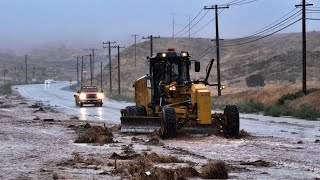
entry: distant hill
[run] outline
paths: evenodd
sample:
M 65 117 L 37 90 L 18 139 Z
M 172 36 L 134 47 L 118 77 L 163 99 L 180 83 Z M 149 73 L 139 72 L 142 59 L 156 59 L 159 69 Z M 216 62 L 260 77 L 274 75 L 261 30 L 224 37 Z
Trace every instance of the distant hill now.
M 222 83 L 228 86 L 225 92 L 237 92 L 247 88 L 245 82 L 245 78 L 253 74 L 261 73 L 265 79 L 267 84 L 286 84 L 301 83 L 302 56 L 301 33 L 289 33 L 275 35 L 252 43 L 230 47 L 225 45 L 233 42 L 238 42 L 237 38 L 230 40 L 226 39 L 221 42 L 221 67 Z M 76 61 L 75 56 L 91 53 L 90 51 L 79 48 L 62 45 L 60 46 L 47 44 L 49 45 L 36 48 L 30 52 L 29 63 L 28 67 L 29 71 L 28 77 L 34 77 L 41 80 L 48 78 L 67 80 L 71 79 L 76 80 Z M 121 81 L 123 93 L 131 93 L 133 90 L 132 85 L 135 80 L 148 72 L 148 63 L 146 57 L 150 54 L 149 49 L 150 45 L 148 40 L 137 44 L 137 66 L 134 65 L 134 46 L 132 45 L 121 51 Z M 203 38 L 165 38 L 154 39 L 154 53 L 161 51 L 165 51 L 169 48 L 174 48 L 178 51 L 188 51 L 192 58 L 196 60 L 214 43 L 209 39 Z M 308 83 L 319 83 L 320 79 L 320 32 L 309 32 L 307 35 L 307 48 L 308 52 L 307 59 L 307 75 Z M 11 53 L 0 53 L 0 78 L 3 73 L 3 64 L 8 68 L 11 80 L 17 79 L 19 74 L 20 81 L 24 82 L 23 76 L 25 71 L 24 56 L 18 55 Z M 103 79 L 106 91 L 108 90 L 109 78 L 109 70 L 106 59 L 107 57 L 106 49 L 97 50 L 95 60 L 96 64 L 96 68 L 95 72 L 97 81 L 99 78 L 100 66 L 100 62 L 103 62 Z M 215 48 L 201 59 L 201 73 L 192 73 L 192 78 L 197 79 L 205 76 L 205 69 L 210 59 L 216 59 Z M 117 86 L 117 62 L 116 55 L 112 55 L 112 75 L 114 92 L 116 92 Z M 216 62 L 211 72 L 210 81 L 216 83 Z M 89 58 L 85 58 L 85 70 L 89 72 Z M 34 75 L 31 69 L 36 68 Z M 13 72 L 16 68 L 16 73 Z
M 231 91 L 238 91 L 246 87 L 245 78 L 253 74 L 261 73 L 268 84 L 272 84 L 276 83 L 285 84 L 301 83 L 302 65 L 302 56 L 301 33 L 289 33 L 276 35 L 253 43 L 231 47 L 223 45 L 238 40 L 224 40 L 221 45 L 221 67 L 222 83 L 227 85 Z M 150 54 L 149 49 L 149 41 L 145 41 L 137 44 L 137 67 L 134 66 L 134 46 L 130 46 L 121 52 L 121 68 L 122 84 L 124 93 L 129 89 L 130 93 L 133 88 L 130 88 L 135 80 L 148 72 L 148 64 L 146 58 Z M 198 38 L 162 38 L 154 40 L 154 52 L 164 51 L 168 48 L 174 48 L 178 51 L 187 50 L 193 59 L 199 58 L 203 53 L 212 43 L 210 39 Z M 307 59 L 307 78 L 309 83 L 316 83 L 320 81 L 320 32 L 309 32 L 307 36 L 307 48 L 308 52 Z M 201 73 L 192 73 L 193 78 L 205 77 L 205 69 L 211 58 L 216 59 L 216 54 L 214 49 L 200 60 L 202 71 Z M 113 71 L 113 87 L 117 88 L 116 82 L 117 80 L 117 61 L 114 59 L 112 63 Z M 216 82 L 216 62 L 212 70 L 210 80 L 212 82 Z M 105 76 L 108 81 L 109 78 L 108 69 L 105 69 Z

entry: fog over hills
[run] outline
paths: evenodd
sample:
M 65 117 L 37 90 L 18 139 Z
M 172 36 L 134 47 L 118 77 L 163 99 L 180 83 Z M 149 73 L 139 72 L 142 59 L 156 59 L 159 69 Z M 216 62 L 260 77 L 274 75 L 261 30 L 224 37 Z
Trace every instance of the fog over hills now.
M 275 35 L 255 42 L 236 46 L 227 46 L 231 44 L 237 44 L 241 40 L 230 40 L 226 39 L 221 42 L 221 67 L 222 83 L 232 87 L 246 87 L 245 78 L 250 75 L 260 73 L 265 79 L 267 83 L 299 83 L 301 80 L 302 56 L 301 33 L 288 33 Z M 91 52 L 83 48 L 75 47 L 68 45 L 49 45 L 38 47 L 25 54 L 30 54 L 30 59 L 28 68 L 36 67 L 36 76 L 40 79 L 51 77 L 56 79 L 67 80 L 71 79 L 76 80 L 76 60 L 75 56 L 87 54 Z M 216 59 L 215 48 L 200 59 L 204 53 L 213 46 L 213 42 L 209 39 L 201 38 L 165 38 L 154 39 L 154 53 L 161 51 L 166 51 L 167 48 L 174 48 L 178 51 L 188 51 L 192 58 L 201 62 L 201 73 L 191 73 L 194 79 L 200 78 L 205 76 L 205 70 L 207 65 L 212 58 Z M 137 44 L 137 57 L 136 68 L 134 61 L 134 46 L 132 45 L 121 51 L 121 71 L 123 91 L 132 90 L 131 86 L 134 80 L 148 72 L 148 65 L 146 57 L 150 54 L 149 49 L 150 45 L 148 40 Z M 320 32 L 309 32 L 307 35 L 307 78 L 309 82 L 319 82 L 320 66 Z M 0 61 L 2 65 L 6 65 L 12 76 L 17 75 L 13 73 L 15 68 L 24 72 L 24 56 L 18 55 L 11 52 L 2 52 L 0 55 Z M 101 61 L 105 67 L 103 75 L 105 84 L 109 84 L 109 68 L 105 66 L 107 65 L 107 50 L 102 48 L 96 51 L 95 63 L 96 67 L 95 73 L 98 77 Z M 116 51 L 113 49 L 112 64 L 113 87 L 117 89 L 117 66 Z M 211 82 L 216 83 L 216 63 L 214 63 L 210 78 Z M 89 58 L 85 58 L 85 70 L 88 70 Z

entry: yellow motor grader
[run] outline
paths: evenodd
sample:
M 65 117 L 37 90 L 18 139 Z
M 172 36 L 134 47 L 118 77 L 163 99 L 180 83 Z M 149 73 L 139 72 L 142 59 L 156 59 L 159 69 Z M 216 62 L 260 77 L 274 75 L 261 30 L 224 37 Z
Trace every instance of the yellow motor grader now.
M 136 106 L 128 106 L 121 110 L 121 132 L 136 132 L 140 133 L 153 132 L 160 129 L 160 134 L 161 138 L 166 139 L 172 138 L 181 130 L 185 128 L 198 129 L 215 129 L 223 132 L 225 136 L 231 137 L 235 137 L 239 136 L 239 115 L 238 108 L 234 105 L 227 105 L 224 110 L 224 113 L 211 113 L 211 95 L 207 86 L 219 86 L 216 84 L 209 84 L 208 79 L 213 63 L 213 58 L 210 62 L 207 69 L 206 78 L 203 80 L 191 80 L 189 72 L 193 63 L 195 72 L 200 72 L 200 62 L 191 60 L 188 52 L 184 51 L 180 53 L 175 52 L 174 49 L 168 49 L 168 52 L 160 52 L 152 57 L 148 57 L 150 66 L 150 73 L 136 80 L 134 84 Z

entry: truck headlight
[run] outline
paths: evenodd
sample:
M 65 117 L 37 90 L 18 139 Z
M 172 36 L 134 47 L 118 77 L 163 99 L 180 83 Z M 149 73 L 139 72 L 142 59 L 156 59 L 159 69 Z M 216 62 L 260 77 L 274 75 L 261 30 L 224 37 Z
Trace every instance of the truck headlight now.
M 168 89 L 171 91 L 175 91 L 176 90 L 176 86 L 173 86 Z
M 97 96 L 98 99 L 103 99 L 104 98 L 104 94 L 102 93 L 98 93 Z
M 79 98 L 81 100 L 85 100 L 86 98 L 86 94 L 82 93 L 80 93 Z

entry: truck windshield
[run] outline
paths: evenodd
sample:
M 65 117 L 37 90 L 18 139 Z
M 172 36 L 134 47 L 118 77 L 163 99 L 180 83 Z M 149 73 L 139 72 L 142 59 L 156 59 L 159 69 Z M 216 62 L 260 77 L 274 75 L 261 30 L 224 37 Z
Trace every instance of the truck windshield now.
M 81 89 L 81 92 L 98 92 L 98 89 L 96 88 L 85 88 Z

